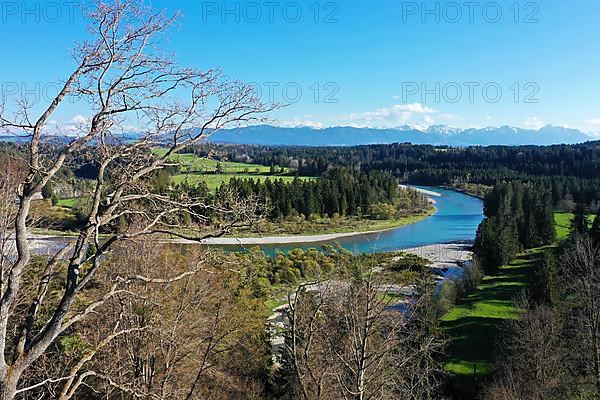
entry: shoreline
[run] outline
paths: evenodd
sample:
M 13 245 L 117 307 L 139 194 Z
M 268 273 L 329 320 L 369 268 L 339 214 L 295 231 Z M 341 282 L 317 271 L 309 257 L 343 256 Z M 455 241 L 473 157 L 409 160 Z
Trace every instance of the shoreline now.
M 432 264 L 431 266 L 435 268 L 446 268 L 456 266 L 461 263 L 471 261 L 473 253 L 472 251 L 473 241 L 470 241 L 456 241 L 445 243 L 438 243 L 400 250 L 403 252 L 409 253 L 428 259 Z
M 423 220 L 418 220 L 405 225 L 370 231 L 359 232 L 337 233 L 314 235 L 288 235 L 240 238 L 234 237 L 208 238 L 199 244 L 214 245 L 238 245 L 242 246 L 253 245 L 275 245 L 296 244 L 300 245 L 304 244 L 326 242 L 342 238 L 371 235 L 376 234 L 409 226 Z M 159 241 L 162 243 L 187 244 L 198 244 L 198 242 L 184 239 L 168 239 Z M 424 217 L 427 218 L 434 214 L 435 212 Z
M 274 236 L 252 237 L 230 237 L 210 238 L 200 242 L 175 238 L 158 240 L 162 243 L 220 245 L 229 246 L 242 246 L 265 245 L 309 244 L 327 242 L 343 238 L 371 235 L 398 229 L 409 226 L 429 218 L 437 213 L 437 208 L 433 206 L 433 210 L 421 219 L 405 224 L 387 228 L 368 231 L 323 234 L 319 235 L 286 235 Z
M 272 245 L 295 245 L 316 244 L 330 242 L 340 239 L 355 237 L 375 235 L 381 233 L 407 227 L 431 217 L 438 212 L 437 207 L 433 206 L 431 211 L 419 219 L 408 223 L 379 229 L 361 231 L 330 233 L 313 235 L 311 234 L 302 234 L 298 235 L 290 234 L 264 236 L 242 237 L 223 237 L 207 239 L 201 242 L 173 237 L 154 238 L 157 243 L 174 244 L 196 244 L 214 246 L 249 246 Z M 48 234 L 41 233 L 30 235 L 29 239 L 43 245 L 44 242 L 52 241 L 57 239 L 67 240 L 73 237 Z M 428 196 L 428 199 L 434 204 L 435 200 L 429 196 L 438 197 L 442 197 L 442 194 L 431 190 L 410 187 Z M 449 189 L 471 197 L 476 197 L 464 192 L 455 189 Z M 447 245 L 448 243 L 436 244 L 439 245 Z M 405 251 L 417 250 L 415 249 L 409 249 Z M 399 187 L 407 187 L 404 184 Z
M 438 210 L 435 206 L 430 211 L 421 218 L 411 222 L 385 228 L 366 231 L 333 233 L 312 235 L 308 234 L 298 235 L 292 235 L 288 234 L 257 237 L 223 237 L 206 239 L 201 242 L 173 237 L 158 237 L 154 239 L 157 243 L 166 244 L 204 245 L 241 246 L 267 245 L 310 244 L 332 241 L 338 239 L 352 237 L 371 235 L 406 227 L 422 221 L 436 214 Z M 61 235 L 46 233 L 30 233 L 27 238 L 37 247 L 46 248 L 45 243 L 60 241 L 74 240 L 78 237 L 75 235 Z
M 419 188 L 418 187 L 401 184 L 400 183 L 399 187 L 403 189 L 411 189 L 422 194 L 424 194 L 428 196 L 441 197 L 442 197 L 442 194 L 431 190 Z
M 471 197 L 478 199 L 483 201 L 485 197 L 484 196 L 480 196 L 473 193 L 470 193 L 468 190 L 454 187 L 450 186 L 442 186 L 443 188 L 448 190 L 452 190 Z
M 433 206 L 430 211 L 421 218 L 411 222 L 385 228 L 366 231 L 333 233 L 312 235 L 309 234 L 297 235 L 286 234 L 257 237 L 223 237 L 206 239 L 201 242 L 173 237 L 156 237 L 154 240 L 159 243 L 166 244 L 206 245 L 243 246 L 264 245 L 309 244 L 327 242 L 343 238 L 371 235 L 402 228 L 412 225 L 432 216 L 437 213 L 437 208 Z M 35 247 L 48 247 L 43 244 L 50 242 L 75 240 L 78 235 L 62 235 L 46 233 L 30 233 L 27 238 L 32 242 Z
M 422 221 L 436 214 L 438 210 L 435 206 L 436 202 L 432 197 L 427 197 L 434 208 L 421 219 L 405 224 L 387 228 L 368 231 L 353 232 L 335 233 L 316 235 L 287 235 L 254 237 L 225 237 L 207 239 L 200 244 L 213 245 L 236 246 L 271 245 L 308 244 L 327 242 L 344 238 L 376 234 L 402 228 Z M 442 194 L 434 191 L 403 185 L 398 186 L 404 189 L 412 189 L 427 196 L 442 197 Z M 185 244 L 197 244 L 198 242 L 182 239 L 170 239 L 161 241 L 164 243 Z

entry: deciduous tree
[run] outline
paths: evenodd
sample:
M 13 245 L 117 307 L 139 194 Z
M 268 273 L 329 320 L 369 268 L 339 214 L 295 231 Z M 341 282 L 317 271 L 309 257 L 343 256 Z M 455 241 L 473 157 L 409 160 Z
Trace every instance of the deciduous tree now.
M 269 108 L 259 102 L 252 87 L 228 79 L 218 70 L 201 71 L 180 67 L 161 46 L 165 34 L 177 19 L 146 7 L 140 0 L 95 2 L 89 16 L 88 38 L 72 51 L 75 67 L 54 99 L 44 106 L 21 100 L 12 114 L 4 105 L 0 108 L 0 127 L 28 139 L 25 174 L 17 186 L 14 231 L 16 254 L 13 261 L 4 266 L 0 290 L 0 400 L 11 400 L 47 383 L 70 380 L 71 375 L 51 376 L 44 380 L 22 381 L 27 372 L 62 335 L 97 311 L 105 303 L 126 292 L 127 277 L 117 278 L 97 296 L 86 296 L 99 271 L 106 266 L 108 254 L 117 242 L 166 233 L 196 240 L 222 234 L 231 227 L 250 224 L 260 214 L 252 201 L 241 202 L 233 195 L 221 199 L 220 204 L 208 204 L 201 199 L 184 194 L 176 196 L 154 192 L 148 182 L 154 173 L 171 165 L 170 157 L 185 146 L 196 142 L 228 125 L 257 119 Z M 96 167 L 94 190 L 88 194 L 90 205 L 78 237 L 48 259 L 35 277 L 30 273 L 33 253 L 28 234 L 28 221 L 33 201 L 68 161 L 85 152 Z M 51 132 L 50 120 L 64 103 L 72 99 L 89 105 L 89 116 L 72 132 L 63 138 L 59 151 L 48 151 L 47 140 L 61 132 Z M 123 217 L 127 222 L 125 230 L 102 238 L 101 232 Z M 132 123 L 139 125 L 141 134 L 132 140 L 124 134 Z M 195 223 L 186 231 L 179 229 L 185 214 Z M 49 291 L 57 282 L 61 283 L 54 303 L 47 296 Z M 208 212 L 218 216 L 217 230 L 208 229 L 212 221 L 207 218 Z M 30 302 L 24 313 L 16 306 L 24 301 Z M 90 244 L 97 250 L 91 255 L 86 254 Z M 160 155 L 153 151 L 158 147 L 167 148 Z

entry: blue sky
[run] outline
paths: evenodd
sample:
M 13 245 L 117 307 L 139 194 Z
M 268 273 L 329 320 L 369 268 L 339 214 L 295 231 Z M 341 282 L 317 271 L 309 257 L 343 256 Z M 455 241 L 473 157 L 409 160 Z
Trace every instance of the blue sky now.
M 201 68 L 220 67 L 230 76 L 254 83 L 260 88 L 264 99 L 292 103 L 272 116 L 279 124 L 320 126 L 343 125 L 390 127 L 406 124 L 422 125 L 445 124 L 461 127 L 481 127 L 491 125 L 508 125 L 537 128 L 547 124 L 575 127 L 588 132 L 600 132 L 600 23 L 600 2 L 593 0 L 496 1 L 424 1 L 378 0 L 296 1 L 228 1 L 154 0 L 153 6 L 183 13 L 180 26 L 172 31 L 168 47 L 176 52 L 180 63 Z M 15 2 L 17 9 L 7 7 L 3 1 L 0 19 L 2 92 L 14 90 L 14 83 L 26 89 L 42 88 L 66 76 L 72 64 L 68 51 L 74 41 L 82 37 L 84 22 L 73 2 Z M 85 112 L 75 103 L 64 108 L 58 118 L 67 121 Z M 61 10 L 61 18 L 56 18 L 56 10 L 47 7 L 49 3 Z

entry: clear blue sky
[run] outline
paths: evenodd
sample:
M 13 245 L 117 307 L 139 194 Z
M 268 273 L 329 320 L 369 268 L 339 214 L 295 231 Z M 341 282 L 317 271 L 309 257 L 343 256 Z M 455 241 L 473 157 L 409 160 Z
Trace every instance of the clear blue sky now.
M 297 87 L 302 90 L 301 99 L 273 115 L 281 124 L 382 126 L 446 124 L 461 127 L 504 125 L 536 127 L 546 124 L 564 125 L 600 133 L 600 2 L 596 0 L 566 0 L 476 2 L 471 8 L 462 1 L 426 1 L 427 13 L 421 1 L 403 2 L 399 0 L 277 1 L 226 1 L 154 0 L 154 6 L 184 13 L 180 25 L 172 33 L 168 46 L 177 53 L 180 62 L 202 68 L 221 67 L 228 75 L 260 85 L 265 99 L 269 100 L 269 85 L 274 85 L 274 101 L 295 101 Z M 61 7 L 62 17 L 54 22 L 54 9 L 43 9 L 45 2 L 25 1 L 32 11 L 38 7 L 39 16 L 2 7 L 0 18 L 0 74 L 4 86 L 17 82 L 31 88 L 38 82 L 43 86 L 64 77 L 72 64 L 67 51 L 74 41 L 82 37 L 84 22 L 75 8 L 75 18 L 70 18 L 70 2 L 53 2 Z M 65 109 L 59 117 L 66 121 L 81 112 L 74 105 Z M 422 98 L 423 85 L 433 92 Z M 502 89 L 502 96 L 494 103 L 497 88 Z M 514 98 L 517 86 L 519 90 L 518 102 Z M 497 17 L 498 4 L 503 15 Z M 458 98 L 457 85 L 463 94 Z

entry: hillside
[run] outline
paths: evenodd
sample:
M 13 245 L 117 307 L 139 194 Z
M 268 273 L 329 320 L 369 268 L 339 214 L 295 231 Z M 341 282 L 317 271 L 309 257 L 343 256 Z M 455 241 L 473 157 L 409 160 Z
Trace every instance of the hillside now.
M 460 146 L 479 145 L 546 145 L 566 143 L 581 143 L 591 140 L 591 137 L 578 130 L 554 126 L 547 126 L 537 130 L 526 129 L 504 126 L 496 128 L 492 127 L 481 129 L 456 129 L 443 126 L 434 126 L 422 130 L 408 126 L 392 129 L 357 128 L 351 127 L 336 127 L 320 129 L 305 127 L 290 128 L 267 125 L 258 125 L 249 127 L 226 130 L 217 133 L 210 138 L 211 142 L 220 143 L 266 145 L 311 146 L 347 146 L 371 144 L 383 144 L 409 142 L 415 144 L 427 144 Z

